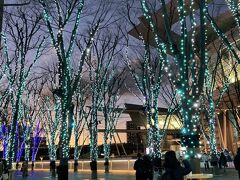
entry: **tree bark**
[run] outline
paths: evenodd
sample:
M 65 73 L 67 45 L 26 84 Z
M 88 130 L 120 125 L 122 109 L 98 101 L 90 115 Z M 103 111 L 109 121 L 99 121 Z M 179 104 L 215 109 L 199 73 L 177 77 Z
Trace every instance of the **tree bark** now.
M 105 173 L 109 173 L 109 159 L 105 158 L 105 164 L 104 162 L 105 169 Z
M 55 159 L 54 161 L 50 161 L 50 170 L 52 177 L 55 177 L 56 175 L 56 164 Z
M 68 158 L 61 158 L 60 160 L 60 164 L 57 168 L 58 180 L 67 180 L 68 178 Z
M 34 171 L 34 163 L 35 165 L 34 161 L 32 161 L 31 168 L 32 171 Z
M 92 174 L 91 175 L 91 179 L 97 179 L 98 175 L 97 174 L 97 161 L 91 161 L 90 164 Z
M 74 172 L 77 172 L 78 170 L 78 160 L 74 160 Z

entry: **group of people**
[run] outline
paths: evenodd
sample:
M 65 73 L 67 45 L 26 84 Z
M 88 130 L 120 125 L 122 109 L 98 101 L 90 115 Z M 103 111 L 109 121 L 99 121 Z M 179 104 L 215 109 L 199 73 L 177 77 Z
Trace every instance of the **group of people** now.
M 181 162 L 177 160 L 176 155 L 174 151 L 167 151 L 165 155 L 165 160 L 163 164 L 163 167 L 165 171 L 162 175 L 161 170 L 161 159 L 154 159 L 152 162 L 149 156 L 145 155 L 142 157 L 140 153 L 138 153 L 138 159 L 135 161 L 134 168 L 136 171 L 136 180 L 153 180 L 154 173 L 156 175 L 155 176 L 154 180 L 156 179 L 161 180 L 183 180 L 184 176 L 190 173 L 192 170 L 188 161 L 186 160 L 182 160 Z
M 163 164 L 163 168 L 161 166 L 161 159 L 156 159 L 152 161 L 150 157 L 147 155 L 142 156 L 139 152 L 137 156 L 138 157 L 134 164 L 134 170 L 136 170 L 136 180 L 183 180 L 185 175 L 189 174 L 192 170 L 190 165 L 188 161 L 186 160 L 178 160 L 174 151 L 168 151 L 165 155 L 165 159 Z M 221 152 L 216 162 L 215 160 L 213 161 L 217 163 L 212 165 L 213 159 L 208 158 L 210 157 L 205 153 L 203 154 L 202 158 L 204 162 L 205 166 L 205 170 L 209 169 L 209 161 L 211 162 L 212 166 L 219 166 L 219 168 L 226 167 L 227 165 L 228 157 L 225 152 Z M 234 159 L 233 161 L 235 169 L 238 171 L 239 179 L 240 180 L 240 148 L 237 149 L 237 154 Z M 158 176 L 154 178 L 154 174 L 158 174 Z M 163 170 L 164 168 L 164 173 L 162 174 L 162 168 Z
M 205 152 L 202 156 L 202 161 L 204 162 L 204 166 L 206 171 L 210 169 L 209 164 L 210 161 L 211 166 L 216 166 L 214 167 L 218 166 L 220 170 L 221 169 L 224 168 L 224 171 L 227 166 L 228 168 L 228 162 L 233 162 L 233 157 L 231 156 L 229 151 L 225 149 L 224 151 L 220 152 L 216 155 L 211 157 Z

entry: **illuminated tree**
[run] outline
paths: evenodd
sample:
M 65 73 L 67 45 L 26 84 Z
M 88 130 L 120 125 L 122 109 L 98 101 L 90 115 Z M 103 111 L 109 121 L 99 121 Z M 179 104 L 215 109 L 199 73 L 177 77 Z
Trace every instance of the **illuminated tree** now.
M 86 103 L 89 97 L 87 96 L 89 86 L 85 83 L 84 84 L 83 80 L 79 82 L 79 85 L 76 93 L 75 102 L 74 121 L 73 127 L 74 135 L 74 172 L 77 172 L 78 167 L 78 163 L 79 157 L 81 153 L 81 150 L 87 138 L 89 138 L 89 136 L 84 137 L 82 144 L 80 146 L 79 141 L 82 134 L 85 129 L 85 128 L 89 126 L 88 119 L 90 112 L 89 110 L 87 113 L 86 107 Z
M 52 172 L 52 176 L 55 176 L 56 163 L 57 157 L 57 153 L 58 143 L 57 139 L 59 138 L 60 130 L 60 126 L 61 110 L 60 101 L 58 97 L 44 95 L 41 99 L 42 101 L 41 118 L 41 122 L 43 126 L 43 130 L 47 140 L 49 157 L 50 163 L 50 171 Z
M 35 127 L 33 131 L 33 142 L 31 159 L 32 163 L 32 171 L 34 168 L 34 164 L 36 160 L 36 158 L 38 151 L 39 147 L 41 144 L 42 136 L 43 132 L 43 128 L 41 126 L 41 122 L 42 121 L 38 120 L 36 123 Z M 37 117 L 39 118 L 39 116 Z
M 172 33 L 171 16 L 171 8 L 167 7 L 165 0 L 161 0 L 161 12 L 164 28 L 164 32 L 166 35 L 167 43 L 162 37 L 158 31 L 154 12 L 152 12 L 148 3 L 144 0 L 141 1 L 143 14 L 150 28 L 154 38 L 156 47 L 161 56 L 166 62 L 166 53 L 168 52 L 173 56 L 178 68 L 178 79 L 175 84 L 177 89 L 177 94 L 181 108 L 180 112 L 184 123 L 184 127 L 182 130 L 182 145 L 188 147 L 189 150 L 187 155 L 193 157 L 195 156 L 195 149 L 199 146 L 198 131 L 200 112 L 201 95 L 203 91 L 204 82 L 206 74 L 206 69 L 208 60 L 207 43 L 209 43 L 207 40 L 208 36 L 207 25 L 208 21 L 214 32 L 215 32 L 216 36 L 220 38 L 228 50 L 232 53 L 236 60 L 238 60 L 237 54 L 224 33 L 209 13 L 207 8 L 208 4 L 204 1 L 202 1 L 197 4 L 193 1 L 187 2 L 179 0 L 174 6 L 178 11 L 178 17 L 180 29 L 179 34 L 179 38 L 175 38 L 174 33 Z M 196 9 L 198 9 L 199 15 L 198 19 L 195 18 Z
M 222 73 L 218 76 L 222 77 L 218 79 L 222 80 L 220 82 L 221 86 L 217 88 L 221 93 L 222 91 L 221 98 L 219 101 L 219 107 L 217 107 L 221 110 L 226 110 L 227 108 L 226 114 L 227 118 L 231 123 L 234 129 L 236 137 L 237 137 L 240 132 L 239 111 L 239 103 L 240 101 L 239 96 L 240 92 L 239 89 L 240 87 L 239 82 L 240 78 L 239 71 L 239 66 L 235 61 L 235 59 L 230 52 L 225 52 L 225 55 L 228 60 L 228 62 L 222 62 L 221 67 Z
M 2 56 L 1 58 L 1 62 L 0 67 L 1 67 L 0 74 L 0 83 L 1 88 L 0 92 L 0 108 L 1 106 L 0 115 L 0 119 L 1 117 L 0 124 L 0 140 L 2 144 L 3 148 L 3 157 L 5 160 L 6 156 L 6 152 L 8 133 L 8 126 L 7 128 L 9 116 L 8 115 L 8 108 L 9 102 L 8 93 L 8 89 L 7 89 L 5 84 L 8 79 L 6 75 L 7 71 L 8 72 L 11 61 L 8 59 L 5 60 Z M 6 37 L 2 34 L 1 33 L 1 37 L 3 37 L 4 41 L 5 45 L 6 43 Z
M 11 7 L 24 6 L 30 4 L 30 0 L 29 2 L 17 3 L 7 3 L 7 4 L 3 1 L 5 0 L 0 0 L 0 31 L 2 34 L 3 19 L 4 11 L 4 7 Z M 1 43 L 1 38 L 3 37 L 0 37 L 0 45 Z
M 0 115 L 0 119 L 1 117 L 0 124 L 0 136 L 1 142 L 3 149 L 3 158 L 6 159 L 7 148 L 7 144 L 9 133 L 9 121 L 11 118 L 11 116 L 9 116 L 9 108 L 8 108 L 10 105 L 9 89 L 7 89 L 7 85 L 6 85 L 9 79 L 6 74 L 10 71 L 10 66 L 12 62 L 13 61 L 7 58 L 4 58 L 4 54 L 2 52 L 1 54 L 1 61 L 0 68 L 1 66 L 0 75 L 1 90 L 0 99 L 0 108 L 1 106 Z M 2 37 L 4 41 L 3 43 L 5 46 L 4 45 L 4 49 L 7 53 L 8 51 L 6 43 L 6 37 L 5 35 L 1 33 L 1 39 Z
M 22 114 L 23 112 L 22 116 L 20 121 L 19 119 L 19 125 L 21 128 L 23 135 L 22 133 L 23 138 L 24 150 L 24 160 L 27 165 L 28 165 L 30 156 L 31 142 L 31 134 L 33 131 L 33 124 L 35 123 L 36 117 L 36 113 L 34 116 L 34 111 L 32 111 L 31 107 L 29 107 L 25 105 L 23 105 Z M 24 173 L 28 174 L 28 171 Z
M 178 99 L 176 98 L 176 94 L 177 92 L 175 83 L 177 79 L 177 73 L 173 73 L 171 72 L 176 72 L 177 70 L 174 64 L 170 64 L 169 68 L 165 68 L 165 72 L 163 74 L 163 81 L 161 85 L 161 93 L 159 98 L 164 102 L 167 107 L 169 107 L 168 110 L 167 116 L 170 116 L 174 114 L 179 118 L 181 124 L 183 123 L 181 115 L 179 111 L 180 107 Z
M 224 2 L 227 2 L 227 4 L 232 13 L 235 20 L 237 24 L 238 28 L 240 28 L 240 12 L 239 1 L 237 0 L 227 0 Z
M 238 97 L 239 93 L 239 81 L 238 81 L 236 82 L 235 82 L 229 86 L 224 97 L 223 98 L 223 102 L 229 110 L 227 111 L 229 119 L 237 133 L 238 134 L 240 134 L 240 132 L 239 111 L 238 103 L 239 101 Z M 233 91 L 235 91 L 237 93 L 235 94 L 237 99 L 234 99 L 231 93 Z M 234 70 L 234 74 L 235 73 L 238 71 Z M 239 135 L 236 135 L 236 136 L 237 137 Z
M 213 44 L 214 49 L 215 47 L 215 52 L 216 52 L 208 61 L 208 66 L 206 69 L 206 73 L 204 87 L 204 91 L 203 89 L 204 96 L 202 96 L 202 100 L 203 106 L 202 105 L 209 129 L 209 133 L 204 132 L 204 134 L 206 138 L 210 145 L 210 153 L 212 158 L 216 157 L 217 153 L 216 131 L 216 118 L 217 114 L 216 109 L 217 108 L 222 97 L 226 90 L 225 86 L 228 86 L 228 82 L 221 83 L 219 75 L 221 74 L 222 70 L 221 65 L 223 61 L 223 45 L 220 45 L 218 49 L 213 42 Z M 214 94 L 216 97 L 217 88 L 219 85 L 223 86 L 223 87 L 218 97 L 214 99 Z M 201 123 L 202 127 L 201 127 L 204 131 L 204 127 Z
M 52 62 L 48 62 L 47 66 L 43 66 L 39 67 L 38 71 L 40 71 L 40 78 L 38 75 L 37 78 L 43 80 L 45 79 L 46 81 L 44 85 L 44 89 L 41 95 L 39 105 L 40 112 L 39 114 L 43 131 L 45 135 L 48 147 L 48 151 L 50 163 L 50 171 L 52 176 L 55 177 L 56 175 L 56 166 L 57 154 L 57 150 L 59 147 L 60 126 L 61 118 L 61 109 L 60 98 L 55 94 L 55 90 L 58 84 L 57 71 L 58 73 L 57 63 L 52 58 Z
M 34 165 L 34 163 L 36 152 L 36 143 L 34 140 L 33 143 L 32 143 L 32 139 L 35 140 L 34 134 L 39 134 L 39 123 L 40 123 L 39 119 L 39 115 L 41 111 L 41 107 L 39 106 L 41 93 L 43 89 L 43 83 L 40 83 L 37 81 L 33 82 L 30 82 L 30 84 L 28 84 L 28 92 L 21 101 L 21 110 L 22 114 L 19 118 L 19 125 L 21 129 L 22 134 L 19 134 L 23 136 L 24 152 L 24 160 L 28 167 L 28 165 L 30 158 L 30 156 L 31 144 L 35 145 L 35 147 L 33 147 L 32 156 L 33 154 L 32 163 L 32 168 Z M 26 174 L 29 172 L 25 172 Z M 20 147 L 22 146 L 21 144 Z
M 21 160 L 21 158 L 23 153 L 24 147 L 24 141 L 22 129 L 20 123 L 21 122 L 19 122 L 16 129 L 16 143 L 17 147 L 16 152 L 16 169 L 20 168 L 19 167 L 19 163 Z
M 95 34 L 98 29 L 100 21 L 95 19 L 94 24 L 89 29 L 89 37 L 86 41 L 86 45 L 81 54 L 79 60 L 78 66 L 76 72 L 72 72 L 74 68 L 72 66 L 72 56 L 74 49 L 75 42 L 77 34 L 84 5 L 84 0 L 76 1 L 78 0 L 70 1 L 55 1 L 49 4 L 42 0 L 39 0 L 39 2 L 42 6 L 44 19 L 49 33 L 52 44 L 56 52 L 58 63 L 58 67 L 59 87 L 57 87 L 54 93 L 60 98 L 61 109 L 60 130 L 60 143 L 59 141 L 60 149 L 60 173 L 58 177 L 67 178 L 68 174 L 68 168 L 69 146 L 70 137 L 72 132 L 73 114 L 73 108 L 74 110 L 72 99 L 77 87 L 81 74 L 84 61 L 88 55 L 94 39 Z M 71 32 L 67 36 L 64 32 L 66 30 Z M 74 18 L 73 22 L 69 21 Z M 52 8 L 50 8 L 50 4 Z
M 159 127 L 158 114 L 158 102 L 159 98 L 161 81 L 162 81 L 163 66 L 164 65 L 162 61 L 159 61 L 158 57 L 151 55 L 150 47 L 145 43 L 145 50 L 144 57 L 139 60 L 137 67 L 134 67 L 134 64 L 131 64 L 129 58 L 126 62 L 131 74 L 134 79 L 137 86 L 141 93 L 144 97 L 144 103 L 147 119 L 147 125 L 148 133 L 147 146 L 150 150 L 154 158 L 159 158 L 161 155 L 160 149 L 160 145 L 162 133 Z
M 206 70 L 206 76 L 205 85 L 206 89 L 205 93 L 206 93 L 209 105 L 207 109 L 207 116 L 209 120 L 210 129 L 210 133 L 209 137 L 211 153 L 213 156 L 216 155 L 216 143 L 215 128 L 216 108 L 220 109 L 224 107 L 224 103 L 227 108 L 233 107 L 233 111 L 228 111 L 229 115 L 228 116 L 234 127 L 239 128 L 239 122 L 235 112 L 237 108 L 237 103 L 231 99 L 233 97 L 229 94 L 237 92 L 233 87 L 237 87 L 238 81 L 237 68 L 238 70 L 239 56 L 237 52 L 239 50 L 239 46 L 236 40 L 236 36 L 238 36 L 239 30 L 239 3 L 234 0 L 225 1 L 232 13 L 233 18 L 236 22 L 232 22 L 233 27 L 231 26 L 225 34 L 223 31 L 210 15 L 211 14 L 207 13 L 207 17 L 213 29 L 219 38 L 222 42 L 217 41 L 217 46 L 214 41 L 213 44 L 217 57 L 213 60 L 209 61 L 212 69 L 209 72 L 209 69 Z M 218 93 L 218 98 L 215 97 L 215 104 L 213 101 L 213 97 L 214 93 Z M 231 21 L 232 17 L 229 17 L 229 21 Z M 234 78 L 234 83 L 231 82 Z M 217 61 L 213 63 L 214 60 Z
M 129 68 L 132 76 L 139 90 L 144 97 L 144 102 L 145 110 L 147 118 L 147 145 L 153 158 L 160 158 L 161 156 L 160 144 L 166 130 L 159 128 L 158 115 L 159 114 L 158 109 L 159 96 L 164 93 L 165 88 L 161 93 L 161 86 L 166 83 L 162 83 L 163 75 L 166 74 L 171 79 L 170 75 L 178 73 L 177 69 L 173 74 L 169 69 L 168 58 L 166 50 L 166 46 L 161 39 L 156 27 L 151 16 L 146 2 L 141 0 L 142 7 L 146 21 L 144 22 L 147 27 L 147 31 L 143 33 L 138 30 L 138 28 L 133 21 L 130 12 L 128 14 L 128 18 L 133 26 L 137 34 L 144 45 L 144 53 L 143 57 L 139 58 L 135 58 L 134 60 L 130 60 L 130 58 L 126 61 Z M 177 97 L 173 96 L 169 99 L 164 99 L 169 103 L 169 112 L 166 118 L 170 117 L 169 115 L 174 112 L 175 108 L 173 102 Z M 150 48 L 150 42 L 153 38 L 154 44 L 156 48 Z M 168 119 L 165 119 L 164 128 Z M 128 6 L 128 12 L 132 9 Z M 150 36 L 153 32 L 153 37 Z M 135 59 L 138 59 L 137 63 Z
M 5 94 L 9 99 L 10 105 L 12 110 L 11 113 L 11 124 L 7 146 L 7 150 L 6 159 L 10 167 L 11 167 L 15 157 L 15 153 L 16 137 L 15 139 L 16 131 L 16 127 L 20 118 L 22 114 L 21 109 L 21 100 L 23 96 L 30 73 L 35 62 L 41 57 L 44 39 L 43 35 L 39 31 L 40 27 L 39 23 L 41 19 L 39 15 L 33 12 L 29 16 L 25 14 L 29 9 L 27 8 L 23 11 L 22 9 L 18 9 L 18 15 L 17 17 L 9 15 L 8 17 L 8 21 L 6 22 L 8 31 L 7 32 L 7 40 L 4 37 L 4 53 L 6 62 L 12 62 L 6 66 L 8 70 L 6 73 L 7 81 L 7 90 Z M 12 54 L 8 49 L 7 41 L 10 42 L 11 40 L 11 46 L 14 50 Z M 29 55 L 31 52 L 31 56 Z
M 103 102 L 103 95 L 107 88 L 110 79 L 108 78 L 113 75 L 113 71 L 112 67 L 119 51 L 117 47 L 120 39 L 120 31 L 114 32 L 107 28 L 102 30 L 98 37 L 104 40 L 95 42 L 94 43 L 93 48 L 89 57 L 86 62 L 88 67 L 91 98 L 91 107 L 89 127 L 90 141 L 90 149 L 91 169 L 94 177 L 97 170 L 98 146 L 97 144 L 98 140 L 98 132 L 97 127 L 99 123 L 98 114 L 98 110 L 100 110 L 102 106 Z
M 120 99 L 121 88 L 123 84 L 125 81 L 125 70 L 122 70 L 122 72 L 115 71 L 114 73 L 112 72 L 108 73 L 107 77 L 106 75 L 107 80 L 105 81 L 103 95 L 103 105 L 102 109 L 104 117 L 104 142 L 103 147 L 105 163 L 104 162 L 105 168 L 105 173 L 109 173 L 109 159 L 111 148 L 110 150 L 112 140 L 119 116 L 120 116 L 124 109 L 120 109 L 120 105 L 118 104 L 117 104 L 119 99 Z M 117 68 L 117 66 L 116 65 L 113 69 Z

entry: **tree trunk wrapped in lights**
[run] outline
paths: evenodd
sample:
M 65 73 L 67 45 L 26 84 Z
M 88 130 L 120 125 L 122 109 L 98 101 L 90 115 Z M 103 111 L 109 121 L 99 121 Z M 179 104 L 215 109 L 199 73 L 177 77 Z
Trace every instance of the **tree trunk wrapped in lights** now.
M 1 108 L 0 111 L 0 119 L 1 117 L 0 124 L 0 138 L 3 143 L 3 158 L 6 159 L 6 151 L 8 135 L 8 130 L 7 126 L 8 122 L 7 123 L 8 115 L 7 108 L 10 102 L 8 101 L 10 101 L 8 97 L 9 90 L 7 89 L 3 89 L 1 90 L 0 101 Z M 9 72 L 10 64 L 11 64 L 10 59 L 6 58 L 1 60 L 0 68 L 1 66 L 0 77 L 0 82 L 4 82 L 4 81 L 9 78 L 5 74 Z M 6 44 L 6 39 L 5 35 L 1 33 L 1 39 L 3 36 L 5 47 L 4 45 L 4 50 L 8 52 L 8 50 Z
M 23 153 L 25 144 L 24 141 L 23 128 L 21 124 L 21 121 L 19 121 L 17 126 L 16 135 L 16 144 L 17 148 L 16 153 L 16 168 L 17 170 L 20 166 L 19 161 L 20 163 Z
M 176 46 L 173 42 L 173 38 L 170 34 L 171 27 L 170 26 L 170 18 L 165 9 L 163 16 L 164 21 L 166 24 L 164 29 L 168 32 L 166 34 L 169 44 L 165 44 L 165 43 L 161 37 L 154 20 L 151 14 L 150 9 L 146 1 L 142 0 L 141 2 L 143 13 L 145 19 L 144 24 L 147 23 L 148 32 L 149 34 L 145 37 L 144 33 L 138 32 L 140 39 L 144 38 L 145 50 L 145 57 L 144 55 L 145 62 L 143 63 L 145 66 L 143 71 L 146 71 L 145 78 L 141 79 L 136 76 L 134 78 L 136 83 L 142 94 L 145 98 L 145 105 L 147 114 L 148 130 L 148 142 L 147 146 L 151 149 L 153 148 L 153 156 L 158 158 L 161 156 L 160 149 L 160 143 L 165 131 L 160 131 L 158 123 L 158 97 L 160 93 L 160 89 L 163 71 L 165 68 L 167 72 L 169 68 L 167 53 L 167 50 L 177 51 Z M 151 69 L 151 65 L 148 61 L 149 57 L 149 47 L 146 45 L 149 44 L 150 39 L 152 39 L 158 53 L 158 66 L 155 67 L 155 69 Z M 161 1 L 162 7 L 166 9 L 165 1 Z M 134 73 L 134 70 L 131 70 L 132 74 Z M 168 112 L 172 112 L 172 106 L 170 111 Z M 151 38 L 151 33 L 153 34 Z M 172 99 L 177 99 L 176 97 Z
M 11 104 L 11 99 L 9 98 L 9 94 L 12 92 L 7 88 L 1 90 L 0 101 L 1 107 L 1 111 L 0 113 L 1 117 L 0 126 L 0 136 L 3 146 L 3 158 L 6 159 L 7 153 L 7 144 L 9 136 L 9 125 L 7 125 L 11 122 L 8 122 L 9 117 L 8 108 Z M 11 68 L 10 68 L 12 61 L 8 58 L 3 58 L 1 62 L 1 67 L 2 69 L 0 73 L 0 81 L 2 82 L 10 81 L 11 86 L 12 85 L 14 81 L 14 79 L 10 79 L 11 77 L 6 76 L 11 72 Z M 8 57 L 8 49 L 6 36 L 2 33 L 1 32 L 1 37 L 3 40 L 3 49 L 5 53 L 6 57 Z
M 86 127 L 86 124 L 88 127 L 88 119 L 90 112 L 86 112 L 85 107 L 86 109 L 86 103 L 88 96 L 87 98 L 88 85 L 84 84 L 81 83 L 81 80 L 78 88 L 76 94 L 76 106 L 75 108 L 73 129 L 74 133 L 74 172 L 77 172 L 78 168 L 78 163 L 79 157 L 81 153 L 81 150 L 88 136 L 87 136 L 84 138 L 82 143 L 80 147 L 79 143 L 80 137 L 83 133 L 83 132 Z
M 22 133 L 23 133 L 24 153 L 24 159 L 26 166 L 28 166 L 30 158 L 31 142 L 32 135 L 34 130 L 34 127 L 37 126 L 37 120 L 39 116 L 39 111 L 37 111 L 37 108 L 39 104 L 39 99 L 43 86 L 39 88 L 41 89 L 35 89 L 35 87 L 31 91 L 29 88 L 28 95 L 21 101 L 22 109 L 21 111 L 22 113 L 20 117 L 19 124 L 21 127 Z M 24 171 L 24 175 L 28 176 L 28 170 L 27 168 L 25 173 Z M 34 102 L 32 103 L 31 99 L 34 99 Z M 32 165 L 34 165 L 33 162 L 32 160 Z M 35 86 L 37 85 L 35 84 L 32 85 Z
M 120 94 L 120 88 L 121 88 L 123 84 L 125 79 L 124 76 L 125 71 L 124 70 L 121 72 L 115 72 L 116 74 L 111 73 L 108 75 L 104 85 L 105 89 L 103 93 L 103 105 L 104 125 L 104 145 L 103 143 L 104 158 L 105 162 L 104 163 L 105 169 L 105 173 L 109 173 L 109 162 L 110 150 L 113 135 L 116 128 L 117 122 L 117 121 L 123 110 L 120 110 L 120 106 L 117 103 L 120 97 L 119 92 Z
M 94 79 L 94 77 L 92 67 L 90 69 L 90 79 L 91 83 L 92 105 L 91 109 L 89 126 L 90 142 L 90 157 L 91 163 L 90 161 L 90 166 L 92 173 L 94 179 L 97 175 L 97 168 L 98 150 L 98 146 L 97 141 L 98 133 L 97 126 L 99 122 L 98 121 L 97 117 L 98 107 L 100 107 L 101 91 L 98 83 L 100 82 L 99 77 L 99 71 L 100 65 L 99 65 L 95 72 L 96 72 L 95 77 Z
M 163 134 L 163 131 L 159 127 L 158 112 L 159 114 L 158 107 L 158 103 L 160 91 L 160 87 L 162 79 L 163 70 L 165 61 L 159 61 L 159 56 L 155 57 L 151 54 L 150 47 L 145 43 L 145 52 L 142 60 L 139 59 L 139 63 L 140 65 L 139 69 L 133 65 L 131 63 L 129 59 L 125 61 L 136 84 L 141 93 L 144 97 L 144 103 L 145 111 L 147 119 L 147 147 L 150 151 L 150 155 L 154 158 L 160 158 L 161 156 L 160 145 Z
M 214 105 L 212 101 L 212 104 L 209 109 L 209 115 L 211 112 L 212 116 L 210 120 L 215 118 L 215 107 L 221 109 L 225 104 L 228 109 L 231 109 L 231 104 L 234 110 L 238 106 L 231 98 L 230 91 L 236 91 L 229 87 L 233 87 L 233 84 L 239 86 L 237 73 L 238 63 L 240 62 L 239 55 L 237 52 L 239 49 L 238 44 L 236 40 L 234 35 L 235 31 L 239 32 L 239 8 L 236 1 L 228 0 L 230 1 L 226 1 L 229 7 L 233 14 L 234 19 L 237 23 L 237 27 L 231 29 L 229 35 L 227 36 L 214 21 L 212 17 L 208 13 L 207 16 L 209 21 L 214 31 L 215 31 L 222 41 L 222 44 L 218 45 L 219 47 L 217 50 L 215 46 L 217 54 L 217 63 L 215 69 L 219 66 L 221 67 L 214 73 L 219 75 L 218 76 L 214 76 L 217 80 L 212 79 L 212 83 L 213 82 L 218 80 L 217 84 L 219 87 L 215 90 L 219 90 L 219 96 Z M 210 144 L 211 152 L 215 154 L 214 149 L 216 149 L 215 134 L 213 134 L 215 131 L 215 120 L 210 123 Z M 226 68 L 226 63 L 230 68 L 231 69 Z M 224 101 L 227 96 L 227 103 Z M 233 79 L 231 76 L 235 74 Z M 209 94 L 213 96 L 213 92 Z M 227 53 L 225 49 L 229 50 Z M 238 120 L 236 120 L 236 121 L 238 125 Z M 235 117 L 238 119 L 238 116 Z M 237 127 L 235 125 L 232 126 Z M 239 96 L 234 96 L 237 97 Z
M 118 43 L 120 39 L 120 30 L 116 33 L 111 33 L 110 29 L 105 29 L 106 31 L 109 30 L 106 36 L 103 31 L 98 37 L 105 40 L 101 42 L 94 42 L 93 49 L 89 58 L 86 62 L 88 64 L 89 70 L 90 85 L 91 93 L 91 107 L 89 127 L 90 139 L 90 151 L 91 167 L 93 178 L 96 178 L 97 165 L 98 153 L 98 144 L 97 146 L 98 138 L 98 132 L 97 125 L 101 122 L 98 118 L 98 112 L 101 108 L 103 103 L 103 95 L 106 90 L 109 80 L 108 75 L 113 73 L 112 67 L 114 63 L 114 58 L 117 57 L 118 52 L 117 47 Z M 96 54 L 96 56 L 93 55 Z
M 210 150 L 211 158 L 213 159 L 217 157 L 217 152 L 216 133 L 216 128 L 215 130 L 216 124 L 216 108 L 214 107 L 218 106 L 217 104 L 215 105 L 213 97 L 214 97 L 214 91 L 216 87 L 216 83 L 218 83 L 217 78 L 219 67 L 218 69 L 222 57 L 218 51 L 217 52 L 217 59 L 215 64 L 214 62 L 214 67 L 208 67 L 206 70 L 205 82 L 204 87 L 204 92 L 205 96 L 201 98 L 203 98 L 203 103 L 205 100 L 206 105 L 205 106 L 205 112 L 206 118 L 208 122 L 210 130 L 209 134 L 209 138 L 206 139 L 209 141 L 210 146 Z M 210 57 L 208 65 L 209 63 L 210 65 L 212 60 Z M 220 94 L 219 99 L 221 99 L 221 95 Z M 218 49 L 220 52 L 221 45 L 220 48 Z M 208 69 L 211 68 L 211 70 Z
M 207 119 L 209 129 L 209 133 L 203 131 L 206 139 L 209 143 L 210 147 L 211 160 L 215 167 L 214 172 L 217 165 L 217 149 L 216 128 L 217 124 L 216 121 L 218 115 L 221 111 L 221 109 L 224 104 L 224 96 L 226 96 L 230 83 L 231 79 L 230 77 L 233 72 L 234 67 L 237 67 L 236 56 L 230 51 L 226 51 L 225 43 L 213 42 L 212 45 L 214 49 L 213 55 L 209 59 L 208 64 L 208 68 L 206 69 L 206 73 L 204 89 L 204 97 L 202 97 L 203 102 L 205 105 L 204 110 L 206 119 Z
M 41 120 L 42 119 L 41 123 L 43 124 L 43 129 L 46 135 L 47 140 L 48 144 L 48 150 L 50 162 L 50 171 L 53 177 L 56 175 L 56 170 L 57 150 L 57 139 L 59 136 L 60 132 L 60 128 L 61 110 L 60 101 L 57 97 L 53 98 L 47 96 L 42 98 L 43 106 L 41 114 L 42 116 Z
M 34 136 L 34 133 L 39 134 L 39 131 L 40 121 L 38 120 L 41 109 L 42 108 L 39 103 L 42 90 L 43 90 L 43 86 L 39 87 L 36 84 L 39 82 L 33 81 L 28 84 L 28 93 L 26 97 L 22 100 L 22 111 L 23 113 L 21 118 L 19 122 L 20 123 L 23 134 L 23 141 L 25 145 L 24 152 L 24 158 L 26 165 L 27 166 L 28 166 L 30 158 L 31 143 L 32 144 L 33 144 L 32 151 L 32 159 L 31 157 L 32 165 L 32 170 L 33 170 L 35 158 L 37 151 L 37 140 Z M 28 171 L 23 174 L 28 175 Z M 33 143 L 30 142 L 33 138 Z
M 34 170 L 34 166 L 35 166 L 34 164 L 36 160 L 36 158 L 38 151 L 39 147 L 41 144 L 42 137 L 41 136 L 43 128 L 42 126 L 41 128 L 41 125 L 40 120 L 38 120 L 35 127 L 34 133 L 35 135 L 33 136 L 33 140 L 32 155 L 31 160 L 32 162 L 31 167 L 32 165 L 32 170 Z

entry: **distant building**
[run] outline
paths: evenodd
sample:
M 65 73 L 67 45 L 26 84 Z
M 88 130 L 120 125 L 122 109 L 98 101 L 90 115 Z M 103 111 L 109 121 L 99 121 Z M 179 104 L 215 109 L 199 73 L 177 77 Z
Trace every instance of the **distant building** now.
M 147 141 L 147 121 L 143 106 L 142 105 L 130 104 L 125 104 L 126 110 L 123 112 L 129 114 L 132 120 L 127 122 L 126 130 L 127 134 L 127 143 L 129 143 L 137 146 L 141 144 L 145 147 L 146 147 Z M 176 150 L 180 148 L 180 142 L 179 144 L 180 134 L 180 130 L 182 126 L 181 122 L 180 121 L 176 115 L 172 115 L 172 117 L 167 120 L 166 130 L 166 137 L 162 144 L 162 151 L 172 149 L 172 150 Z M 165 108 L 158 108 L 159 112 L 159 125 L 162 130 L 164 125 L 164 124 L 167 113 L 167 109 Z
M 142 139 L 140 135 L 140 132 L 133 132 L 129 131 L 131 132 L 127 132 L 127 143 L 134 144 L 142 143 Z M 127 121 L 127 130 L 140 130 L 140 127 L 135 125 L 132 121 Z

